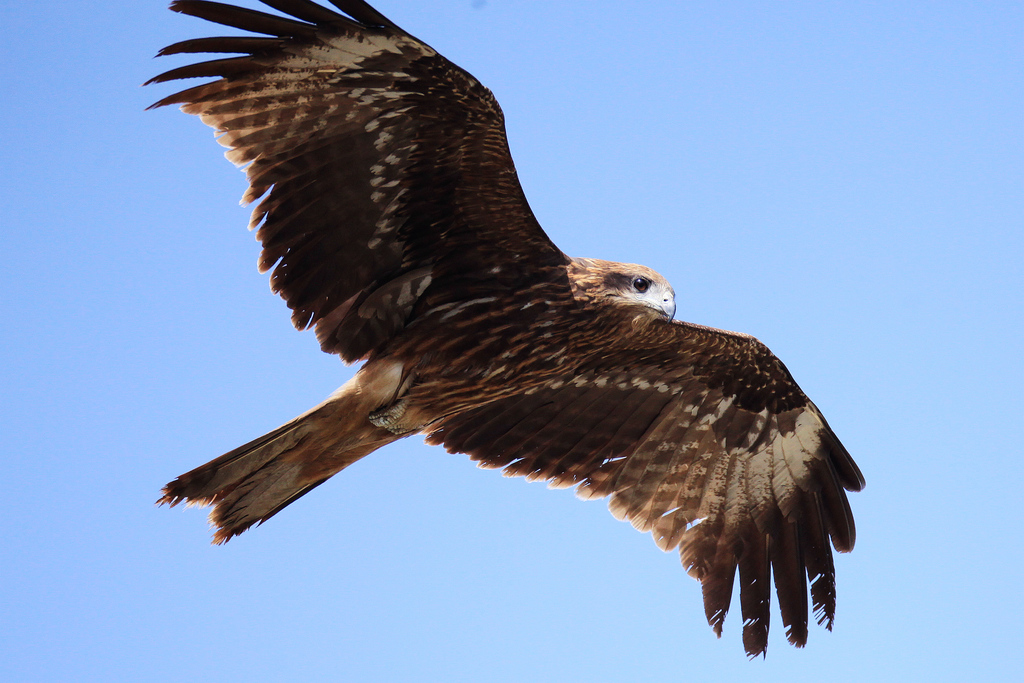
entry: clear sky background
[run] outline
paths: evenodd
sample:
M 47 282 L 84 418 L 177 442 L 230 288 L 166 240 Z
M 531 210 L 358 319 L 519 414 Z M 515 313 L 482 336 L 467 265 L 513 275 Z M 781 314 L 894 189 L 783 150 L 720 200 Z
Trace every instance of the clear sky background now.
M 408 438 L 360 462 L 265 524 L 222 547 L 210 546 L 204 511 L 153 507 L 165 481 L 304 412 L 349 377 L 352 369 L 321 353 L 311 333 L 297 333 L 255 266 L 258 250 L 237 202 L 245 184 L 201 122 L 174 110 L 142 111 L 173 88 L 138 85 L 182 60 L 150 58 L 162 45 L 225 30 L 165 11 L 166 0 L 55 1 L 1 5 L 0 230 L 5 253 L 0 301 L 0 679 L 7 681 L 540 681 L 1009 680 L 1019 676 L 1024 596 L 1021 333 L 1024 304 L 1024 5 L 1018 2 L 794 2 L 377 0 L 378 9 L 489 85 L 504 107 L 512 150 L 530 203 L 553 240 L 568 254 L 645 263 L 675 284 L 680 319 L 756 334 L 782 358 L 858 461 L 869 484 L 851 499 L 859 530 L 856 551 L 837 558 L 839 608 L 833 634 L 814 627 L 804 650 L 788 647 L 776 612 L 767 659 L 746 660 L 737 608 L 717 641 L 703 619 L 699 587 L 671 555 L 593 502 L 475 468 L 467 459 Z

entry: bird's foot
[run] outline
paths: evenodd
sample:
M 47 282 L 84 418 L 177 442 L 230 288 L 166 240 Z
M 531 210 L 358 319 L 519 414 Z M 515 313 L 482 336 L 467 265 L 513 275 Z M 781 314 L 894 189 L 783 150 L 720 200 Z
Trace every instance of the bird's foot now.
M 369 421 L 376 426 L 387 430 L 394 434 L 404 434 L 412 431 L 400 424 L 402 419 L 406 412 L 408 406 L 405 400 L 399 400 L 391 405 L 381 408 L 370 413 L 368 417 Z

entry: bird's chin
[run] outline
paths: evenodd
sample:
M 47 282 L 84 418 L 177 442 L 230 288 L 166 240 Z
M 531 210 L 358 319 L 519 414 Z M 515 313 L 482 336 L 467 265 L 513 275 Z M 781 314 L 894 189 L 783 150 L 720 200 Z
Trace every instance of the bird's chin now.
M 658 321 L 665 321 L 669 320 L 664 312 L 660 309 L 649 307 L 644 307 L 633 318 L 632 323 L 634 328 L 650 325 Z
M 666 321 L 670 321 L 674 318 L 675 312 L 675 306 L 670 310 L 666 310 L 665 308 L 654 306 L 649 306 L 647 309 L 648 314 L 653 318 Z

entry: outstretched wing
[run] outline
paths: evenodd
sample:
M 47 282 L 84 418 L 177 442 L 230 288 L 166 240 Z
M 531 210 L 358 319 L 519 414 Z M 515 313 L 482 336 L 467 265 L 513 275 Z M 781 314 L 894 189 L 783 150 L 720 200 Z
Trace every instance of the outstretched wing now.
M 152 79 L 150 83 L 197 77 L 220 78 L 162 99 L 153 106 L 176 104 L 217 130 L 230 160 L 245 167 L 250 185 L 242 201 L 260 200 L 250 220 L 263 247 L 260 270 L 274 269 L 270 283 L 293 310 L 292 321 L 299 329 L 314 325 L 322 348 L 351 362 L 366 357 L 406 324 L 416 301 L 429 287 L 434 304 L 479 298 L 492 289 L 521 287 L 545 267 L 565 263 L 565 258 L 539 227 L 522 193 L 507 145 L 502 112 L 491 93 L 472 77 L 360 0 L 331 0 L 347 17 L 307 0 L 262 0 L 292 19 L 203 0 L 175 0 L 172 10 L 264 35 L 188 40 L 165 48 L 159 55 L 209 52 L 242 54 L 174 69 Z
M 806 644 L 808 619 L 807 578 L 817 620 L 831 629 L 835 605 L 834 569 L 829 539 L 838 551 L 849 551 L 855 543 L 854 522 L 844 490 L 858 491 L 865 483 L 859 470 L 815 406 L 804 395 L 781 362 L 755 338 L 684 323 L 658 322 L 641 335 L 631 336 L 621 348 L 581 365 L 578 373 L 553 380 L 541 388 L 452 416 L 436 426 L 428 441 L 471 456 L 483 467 L 504 468 L 507 475 L 549 480 L 554 487 L 574 486 L 583 498 L 610 496 L 611 513 L 652 534 L 661 549 L 678 548 L 687 571 L 702 583 L 707 620 L 719 635 L 730 604 L 735 573 L 738 566 L 744 645 L 750 655 L 764 652 L 767 642 L 772 573 L 788 640 L 797 645 Z

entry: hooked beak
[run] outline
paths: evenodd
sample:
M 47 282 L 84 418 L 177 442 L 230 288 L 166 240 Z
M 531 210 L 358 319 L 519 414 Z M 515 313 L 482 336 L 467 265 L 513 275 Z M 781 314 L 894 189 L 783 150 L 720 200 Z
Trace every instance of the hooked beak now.
M 661 309 L 665 315 L 667 319 L 671 321 L 674 317 L 676 310 L 676 305 L 674 299 L 669 298 L 665 298 L 662 302 Z

